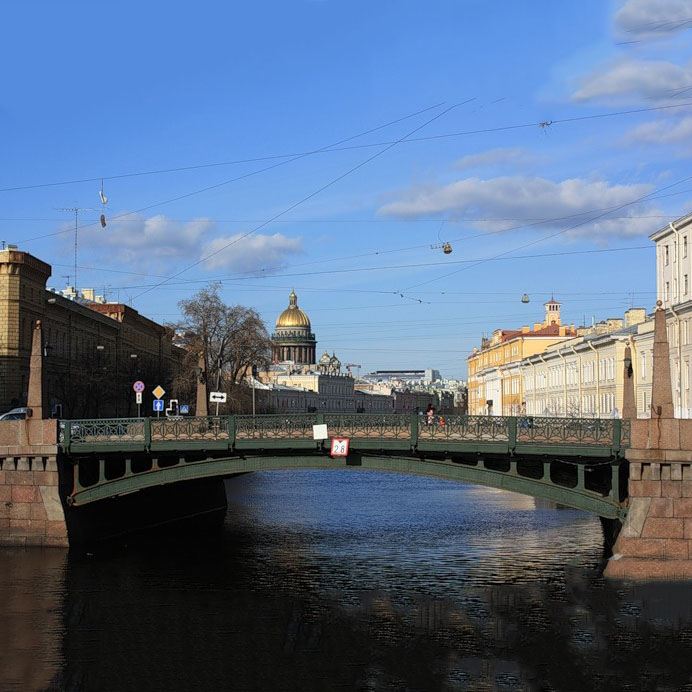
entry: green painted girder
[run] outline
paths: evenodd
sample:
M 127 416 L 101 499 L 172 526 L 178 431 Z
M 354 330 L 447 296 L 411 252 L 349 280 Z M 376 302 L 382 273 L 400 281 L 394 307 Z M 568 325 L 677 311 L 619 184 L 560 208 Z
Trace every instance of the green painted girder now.
M 618 518 L 621 506 L 616 500 L 582 488 L 571 488 L 557 485 L 550 480 L 523 478 L 512 470 L 504 472 L 485 468 L 480 460 L 476 466 L 448 461 L 414 457 L 382 456 L 353 453 L 346 458 L 332 458 L 323 454 L 283 456 L 247 455 L 240 457 L 210 459 L 193 462 L 181 462 L 175 466 L 133 474 L 85 488 L 78 488 L 69 499 L 75 507 L 93 502 L 137 492 L 151 487 L 203 478 L 235 475 L 239 473 L 270 470 L 313 469 L 347 469 L 399 473 L 429 477 L 496 488 L 553 501 L 560 504 L 611 519 Z

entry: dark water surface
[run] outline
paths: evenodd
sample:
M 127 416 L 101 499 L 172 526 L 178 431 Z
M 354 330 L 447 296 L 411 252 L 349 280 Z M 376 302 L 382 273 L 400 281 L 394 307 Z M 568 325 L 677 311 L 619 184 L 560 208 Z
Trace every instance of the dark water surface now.
M 256 473 L 228 482 L 229 510 L 222 530 L 149 536 L 79 554 L 50 551 L 0 550 L 0 691 L 11 690 L 291 690 L 692 690 L 692 585 L 641 586 L 603 581 L 603 539 L 599 520 L 581 512 L 538 507 L 531 498 L 441 481 L 347 470 Z

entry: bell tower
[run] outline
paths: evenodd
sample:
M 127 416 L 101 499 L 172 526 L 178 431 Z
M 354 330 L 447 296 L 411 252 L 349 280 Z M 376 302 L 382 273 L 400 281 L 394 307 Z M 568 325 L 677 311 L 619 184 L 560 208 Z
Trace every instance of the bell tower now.
M 544 304 L 546 315 L 544 323 L 546 327 L 553 325 L 561 326 L 561 317 L 560 313 L 561 307 L 561 302 L 557 301 L 551 296 L 551 299 Z

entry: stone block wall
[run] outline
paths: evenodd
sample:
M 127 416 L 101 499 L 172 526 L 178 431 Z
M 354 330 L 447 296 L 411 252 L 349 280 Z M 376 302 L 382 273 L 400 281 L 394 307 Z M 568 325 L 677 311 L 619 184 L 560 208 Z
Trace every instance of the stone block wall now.
M 0 545 L 55 547 L 68 547 L 66 524 L 61 500 L 59 494 L 59 482 L 56 456 L 35 456 L 31 457 L 3 457 L 0 462 Z
M 59 475 L 57 463 L 57 422 L 52 420 L 0 421 L 0 545 L 55 547 L 68 547 L 68 542 L 65 518 L 59 491 Z
M 667 459 L 662 461 L 634 461 L 630 463 L 628 515 L 614 547 L 614 555 L 609 561 L 606 571 L 606 576 L 636 579 L 692 579 L 692 459 Z

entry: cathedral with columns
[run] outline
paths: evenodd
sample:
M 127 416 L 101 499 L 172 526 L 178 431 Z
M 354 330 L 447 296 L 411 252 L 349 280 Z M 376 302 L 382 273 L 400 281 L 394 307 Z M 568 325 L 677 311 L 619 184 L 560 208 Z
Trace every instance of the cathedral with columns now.
M 316 364 L 316 340 L 311 328 L 311 323 L 305 312 L 298 307 L 297 296 L 293 290 L 289 297 L 289 305 L 277 318 L 274 332 L 271 337 L 272 343 L 272 363 L 290 362 L 300 366 Z
M 324 375 L 339 375 L 341 370 L 341 363 L 334 353 L 330 356 L 327 350 L 317 361 L 316 354 L 316 339 L 311 327 L 310 320 L 304 311 L 298 307 L 297 294 L 293 290 L 289 297 L 289 305 L 277 318 L 274 332 L 271 337 L 272 343 L 272 363 L 277 364 L 290 364 L 294 369 L 306 371 L 312 370 Z

